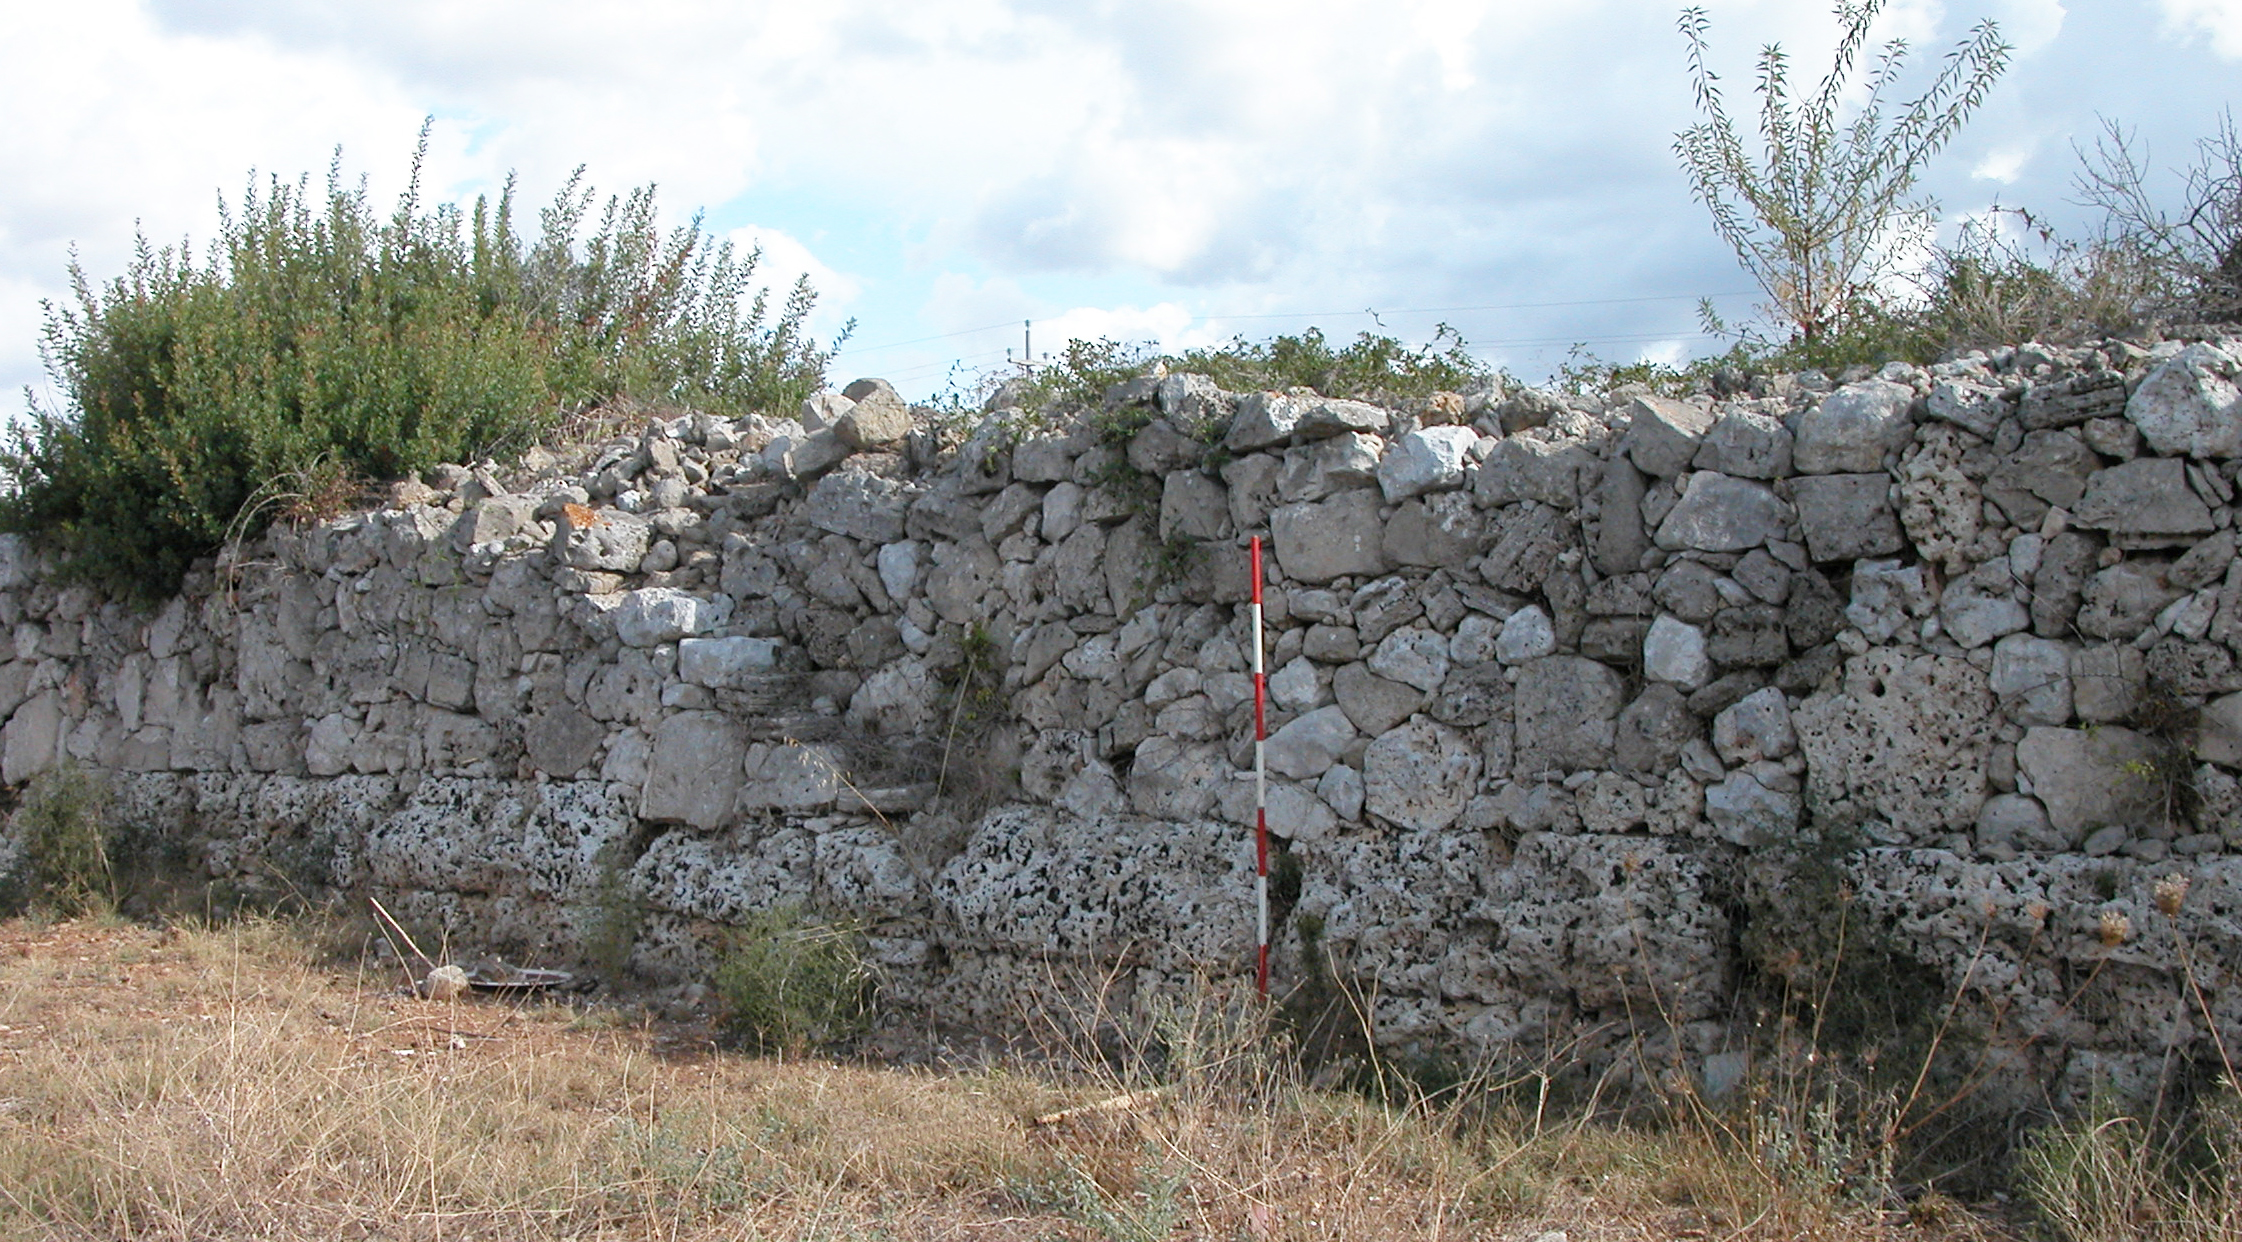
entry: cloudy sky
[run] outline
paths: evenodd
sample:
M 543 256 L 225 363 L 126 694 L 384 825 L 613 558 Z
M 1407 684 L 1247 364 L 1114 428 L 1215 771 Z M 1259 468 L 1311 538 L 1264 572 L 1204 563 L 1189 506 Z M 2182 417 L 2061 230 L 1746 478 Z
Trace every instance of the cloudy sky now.
M 1693 348 L 1697 297 L 1744 316 L 1756 302 L 1748 279 L 1713 235 L 1669 153 L 1673 133 L 1693 119 L 1673 4 L 1628 0 L 639 0 L 313 2 L 309 0 L 8 0 L 0 5 L 0 78 L 11 86 L 0 162 L 0 384 L 48 389 L 36 352 L 43 299 L 64 297 L 71 251 L 97 280 L 122 271 L 138 228 L 158 243 L 212 235 L 220 194 L 238 196 L 249 174 L 323 174 L 334 151 L 386 201 L 399 189 L 422 118 L 435 119 L 429 174 L 435 191 L 468 200 L 517 171 L 526 198 L 544 201 L 578 164 L 603 191 L 656 182 L 667 214 L 764 247 L 773 274 L 809 273 L 822 296 L 819 329 L 857 321 L 835 375 L 886 374 L 911 394 L 935 391 L 958 369 L 1001 367 L 1031 318 L 1039 353 L 1070 336 L 1116 335 L 1182 345 L 1320 326 L 1337 337 L 1376 328 L 1419 341 L 1445 320 L 1490 360 L 1536 376 L 1580 343 L 1608 358 L 1671 357 Z M 2242 83 L 2242 0 L 1892 0 L 1877 29 L 1915 47 L 1916 82 L 1977 18 L 1993 17 L 2017 50 L 2009 74 L 1927 178 L 1949 218 L 2009 203 L 2075 226 L 2073 149 L 2109 117 L 2136 129 L 2159 170 L 2179 164 Z M 1825 9 L 1803 0 L 1712 0 L 1710 38 L 1733 105 L 1748 110 L 1750 61 L 1761 43 L 1783 43 L 1804 78 L 1817 77 L 1837 27 Z

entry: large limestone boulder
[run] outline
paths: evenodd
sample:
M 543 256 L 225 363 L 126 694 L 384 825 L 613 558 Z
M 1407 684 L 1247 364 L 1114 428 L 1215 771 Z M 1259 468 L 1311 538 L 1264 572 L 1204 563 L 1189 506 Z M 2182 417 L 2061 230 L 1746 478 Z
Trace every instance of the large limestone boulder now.
M 2156 453 L 2200 457 L 2232 457 L 2242 452 L 2242 393 L 2235 381 L 2242 376 L 2242 364 L 2233 355 L 2209 343 L 2193 343 L 2152 371 L 2126 402 L 2125 414 Z
M 1514 698 L 1516 772 L 1528 778 L 1547 770 L 1573 771 L 1609 766 L 1613 756 L 1616 719 L 1627 701 L 1624 685 L 1617 672 L 1600 663 L 1579 657 L 1555 655 L 1521 665 Z
M 1809 695 L 1791 715 L 1807 765 L 1806 799 L 1818 822 L 1854 825 L 1875 818 L 1898 832 L 1915 838 L 1972 827 L 1987 793 L 1986 762 L 1996 723 L 1995 702 L 1985 674 L 1964 659 L 1878 648 L 1848 661 L 1841 687 Z
M 1475 790 L 1481 763 L 1477 750 L 1456 730 L 1420 718 L 1383 734 L 1368 746 L 1363 777 L 1368 811 L 1405 828 L 1428 832 L 1445 828 L 1457 818 Z
M 1380 493 L 1360 489 L 1347 491 L 1320 502 L 1284 505 L 1271 513 L 1272 544 L 1278 562 L 1286 576 L 1300 582 L 1323 583 L 1344 576 L 1375 576 L 1389 569 L 1384 550 L 1384 534 L 1379 516 Z
M 694 711 L 671 715 L 657 727 L 638 812 L 641 818 L 658 822 L 682 822 L 706 831 L 728 823 L 743 783 L 748 741 L 740 725 L 716 712 Z
M 1913 427 L 1908 414 L 1914 396 L 1909 388 L 1878 379 L 1839 388 L 1797 419 L 1792 462 L 1801 474 L 1856 473 L 1882 471 L 1885 455 L 1903 447 Z
M 2030 728 L 2017 746 L 2017 763 L 2055 830 L 2073 841 L 2091 830 L 2113 826 L 2142 827 L 2162 816 L 2161 788 L 2152 775 L 2159 749 L 2151 738 L 2119 726 L 2105 726 L 2090 730 L 2042 727 Z
M 1693 549 L 1715 552 L 1741 552 L 1784 537 L 1793 516 L 1791 508 L 1764 485 L 1708 471 L 1700 471 L 1688 477 L 1683 493 L 1659 525 L 1654 539 L 1659 547 L 1669 550 Z

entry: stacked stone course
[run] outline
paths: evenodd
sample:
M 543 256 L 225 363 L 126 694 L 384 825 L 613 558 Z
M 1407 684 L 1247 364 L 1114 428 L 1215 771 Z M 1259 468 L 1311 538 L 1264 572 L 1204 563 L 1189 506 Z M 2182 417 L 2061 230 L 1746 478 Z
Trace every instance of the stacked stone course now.
M 0 665 L 0 778 L 13 785 L 66 758 L 112 775 L 126 814 L 191 839 L 212 877 L 254 883 L 288 863 L 498 950 L 565 960 L 618 898 L 644 911 L 635 964 L 689 979 L 725 926 L 780 901 L 866 919 L 895 997 L 968 1021 L 999 1018 L 1064 980 L 1114 974 L 1140 995 L 1251 964 L 1251 718 L 1244 540 L 1268 538 L 1270 821 L 1302 879 L 1282 925 L 1285 962 L 1312 948 L 1370 987 L 1382 1040 L 1496 1056 L 1631 1038 L 1698 1060 L 1733 1049 L 1744 897 L 1804 838 L 1861 844 L 1843 863 L 1863 935 L 1942 974 L 2027 1080 L 2070 1094 L 2210 1047 L 2202 1015 L 2176 1003 L 2182 939 L 2228 1046 L 2242 1046 L 2242 562 L 2234 553 L 2242 339 L 2010 348 L 1925 368 L 1769 377 L 1723 395 L 1594 397 L 1494 387 L 1383 406 L 1296 391 L 1228 394 L 1200 375 L 1150 374 L 1115 388 L 1098 411 L 992 409 L 975 428 L 947 433 L 875 379 L 812 398 L 796 420 L 671 417 L 564 462 L 547 453 L 395 485 L 387 507 L 265 537 L 146 615 L 53 580 L 20 542 L 0 542 L 0 609 L 15 655 Z M 2115 1000 L 2084 1013 L 2069 994 L 2094 971 Z M 2149 894 L 2169 874 L 2191 880 L 2176 919 Z

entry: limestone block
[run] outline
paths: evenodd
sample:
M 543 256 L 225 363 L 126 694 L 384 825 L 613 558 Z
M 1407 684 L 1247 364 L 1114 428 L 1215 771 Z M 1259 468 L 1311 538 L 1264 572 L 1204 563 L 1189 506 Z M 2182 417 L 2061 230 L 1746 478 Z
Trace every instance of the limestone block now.
M 1442 492 L 1403 502 L 1384 526 L 1382 546 L 1386 559 L 1395 564 L 1460 569 L 1466 561 L 1486 548 L 1488 541 L 1486 517 L 1466 492 Z
M 2082 647 L 2072 653 L 2069 673 L 2075 712 L 2080 720 L 2093 725 L 2121 721 L 2132 715 L 2147 684 L 2144 654 L 2127 642 Z
M 1186 820 L 1201 817 L 1213 808 L 1231 769 L 1220 746 L 1197 744 L 1161 735 L 1149 738 L 1136 749 L 1128 781 L 1129 802 L 1141 814 L 1160 819 Z
M 734 786 L 738 790 L 737 804 L 741 809 L 814 810 L 833 805 L 844 791 L 845 756 L 833 747 L 790 742 L 771 746 L 756 745 L 748 750 L 743 764 L 744 778 Z M 656 730 L 654 754 L 655 775 L 649 777 L 649 788 L 661 771 L 663 732 Z
M 1389 566 L 1383 551 L 1383 532 L 1379 516 L 1379 493 L 1367 490 L 1350 490 L 1320 502 L 1285 505 L 1271 513 L 1272 541 L 1276 559 L 1285 576 L 1298 582 L 1323 583 L 1342 576 L 1367 576 L 1385 573 Z
M 1267 825 L 1272 836 L 1295 842 L 1312 842 L 1327 839 L 1337 831 L 1339 817 L 1317 792 L 1291 781 L 1273 780 L 1267 784 L 1266 798 Z M 1239 774 L 1243 779 L 1230 780 L 1222 789 L 1217 814 L 1228 824 L 1252 825 L 1256 819 L 1254 784 L 1249 774 Z
M 1612 758 L 1616 718 L 1627 701 L 1619 674 L 1605 665 L 1578 657 L 1555 655 L 1521 665 L 1514 698 L 1516 773 L 1529 777 L 1546 770 L 1572 771 L 1608 766 Z
M 2126 401 L 2125 417 L 2138 427 L 2153 451 L 2163 454 L 2229 458 L 2242 452 L 2242 393 L 2235 382 L 2242 377 L 2242 364 L 2219 347 L 2197 341 L 2156 367 Z
M 654 731 L 648 773 L 642 790 L 638 814 L 642 818 L 659 822 L 682 822 L 707 831 L 728 823 L 742 788 L 747 745 L 743 729 L 728 717 L 710 711 L 681 712 L 664 719 Z
M 1286 450 L 1276 478 L 1277 495 L 1287 503 L 1318 500 L 1340 491 L 1377 485 L 1377 467 L 1387 447 L 1384 439 L 1361 433 L 1347 433 Z
M 2025 604 L 2014 597 L 2015 583 L 2004 558 L 1984 565 L 1950 582 L 1940 596 L 1939 617 L 1946 634 L 1965 649 L 1973 649 L 2029 627 L 2030 613 Z
M 1363 774 L 1367 810 L 1406 829 L 1436 831 L 1452 824 L 1477 787 L 1481 760 L 1475 749 L 1455 729 L 1420 719 L 1381 734 L 1367 749 Z
M 1467 665 L 1452 665 L 1447 677 L 1427 711 L 1435 719 L 1447 724 L 1464 727 L 1486 727 L 1509 713 L 1514 695 L 1501 663 L 1481 662 Z
M 1620 714 L 1616 723 L 1614 758 L 1617 766 L 1626 771 L 1656 775 L 1671 771 L 1685 746 L 1702 736 L 1701 718 L 1690 710 L 1681 691 L 1669 684 L 1655 683 L 1646 687 Z
M 1738 846 L 1758 846 L 1782 840 L 1796 833 L 1802 813 L 1800 799 L 1796 793 L 1768 788 L 1750 773 L 1734 772 L 1722 781 L 1704 789 L 1704 814 L 1720 838 Z
M 1412 626 L 1396 629 L 1384 638 L 1366 661 L 1368 669 L 1379 676 L 1409 685 L 1427 694 L 1439 690 L 1449 671 L 1446 638 L 1434 631 Z
M 1812 560 L 1821 562 L 1884 556 L 1899 552 L 1906 546 L 1888 499 L 1891 478 L 1882 472 L 1867 474 L 1833 474 L 1800 476 L 1791 484 L 1800 526 Z
M 1732 766 L 1740 766 L 1768 759 L 1781 759 L 1796 749 L 1796 739 L 1783 691 L 1770 686 L 1746 695 L 1713 717 L 1712 742 L 1722 760 Z
M 999 604 L 998 586 L 1002 572 L 1002 561 L 978 532 L 964 542 L 939 542 L 932 547 L 932 566 L 925 579 L 926 601 L 941 618 L 955 624 L 968 625 L 991 616 Z M 1096 580 L 1101 587 L 1105 582 L 1102 574 Z
M 1426 694 L 1412 685 L 1373 674 L 1363 662 L 1357 662 L 1340 667 L 1333 677 L 1333 687 L 1338 706 L 1364 735 L 1374 736 L 1384 733 L 1424 706 Z
M 1995 644 L 1989 684 L 2011 722 L 2027 725 L 2062 725 L 2068 723 L 2072 710 L 2072 654 L 2065 643 L 2014 632 Z
M 2135 639 L 2145 631 L 2160 612 L 2184 594 L 2168 584 L 2162 566 L 2152 561 L 2127 561 L 2095 572 L 2086 582 L 2076 620 L 2077 629 L 2088 636 L 2123 641 Z
M 1255 392 L 1242 396 L 1225 441 L 1226 446 L 1237 453 L 1279 445 L 1290 438 L 1301 420 L 1316 402 L 1273 392 Z
M 561 704 L 547 711 L 536 713 L 527 720 L 523 734 L 528 760 L 535 769 L 557 777 L 570 777 L 593 761 L 606 737 L 606 727 L 579 708 Z
M 1529 501 L 1497 512 L 1495 542 L 1483 559 L 1480 571 L 1483 580 L 1500 590 L 1523 594 L 1539 591 L 1567 553 L 1575 547 L 1579 534 L 1571 518 L 1548 506 Z
M 1227 539 L 1232 533 L 1228 492 L 1221 482 L 1197 470 L 1179 470 L 1167 475 L 1163 485 L 1159 517 L 1159 532 L 1163 543 L 1183 539 L 1206 541 Z
M 1886 643 L 1908 625 L 1911 618 L 1927 615 L 1936 605 L 1938 598 L 1934 585 L 1921 564 L 1902 566 L 1896 561 L 1863 561 L 1857 562 L 1852 575 L 1851 598 L 1844 615 L 1873 642 Z
M 673 588 L 653 587 L 623 593 L 610 614 L 616 637 L 629 647 L 649 648 L 720 627 L 729 617 L 731 601 L 727 598 L 705 599 Z
M 2010 409 L 2000 388 L 1964 379 L 1947 379 L 1935 384 L 1926 400 L 1926 408 L 1930 417 L 1961 427 L 1982 439 L 1989 440 Z
M 1644 677 L 1650 681 L 1675 685 L 1688 691 L 1704 685 L 1710 678 L 1713 670 L 1703 629 L 1662 613 L 1652 623 L 1644 638 L 1642 650 Z
M 1976 844 L 1980 852 L 1994 857 L 2013 856 L 2018 853 L 2053 853 L 2073 848 L 2077 842 L 2077 835 L 2057 832 L 2052 826 L 2046 810 L 2037 799 L 2027 795 L 2001 794 L 1988 799 L 1979 815 L 1975 831 Z
M 1353 821 L 1360 818 L 1366 796 L 1362 776 L 1354 769 L 1343 764 L 1330 767 L 1317 782 L 1315 788 L 1318 797 L 1342 820 Z
M 1735 477 L 1769 481 L 1793 474 L 1793 436 L 1778 418 L 1751 410 L 1732 408 L 1724 411 L 1703 438 L 1690 464 L 1698 471 L 1712 471 Z
M 851 466 L 822 476 L 810 489 L 798 513 L 816 528 L 869 543 L 886 544 L 904 539 L 906 516 L 917 491 L 904 481 Z
M 2056 429 L 2027 432 L 2018 448 L 2001 459 L 1985 479 L 1982 493 L 2002 510 L 2014 524 L 2028 528 L 2039 526 L 2050 506 L 2070 508 L 2083 496 L 2088 478 L 2100 466 L 2097 458 L 2074 434 Z
M 2210 510 L 2188 485 L 2186 463 L 2176 458 L 2141 458 L 2092 473 L 2071 515 L 2078 527 L 2130 534 L 2167 535 L 2210 532 L 2215 526 Z
M 1630 421 L 1623 443 L 1636 468 L 1657 478 L 1672 478 L 1688 468 L 1707 432 L 1715 423 L 1711 411 L 1691 404 L 1660 397 L 1647 395 L 1634 398 L 1626 409 Z
M 1438 426 L 1411 432 L 1394 441 L 1377 466 L 1377 478 L 1387 503 L 1395 503 L 1430 492 L 1450 490 L 1462 486 L 1467 453 L 1478 440 L 1478 434 L 1468 427 Z
M 1270 736 L 1264 748 L 1265 762 L 1270 771 L 1295 779 L 1312 780 L 1321 776 L 1356 739 L 1356 730 L 1345 710 L 1335 705 L 1311 711 L 1286 724 Z
M 1623 458 L 1616 456 L 1603 467 L 1595 492 L 1600 517 L 1589 553 L 1598 571 L 1609 579 L 1632 574 L 1651 545 L 1642 520 L 1641 502 L 1645 492 L 1645 477 Z
M 2158 750 L 2151 738 L 2116 725 L 2087 730 L 2043 727 L 2030 728 L 2017 746 L 2017 765 L 2046 811 L 2050 826 L 2070 841 L 2098 828 L 2143 826 L 2162 819 L 2161 789 L 2151 775 Z
M 912 429 L 910 407 L 890 388 L 870 391 L 831 420 L 831 430 L 850 450 L 861 451 L 883 449 L 901 444 Z
M 1880 379 L 1841 387 L 1799 416 L 1795 429 L 1793 464 L 1800 474 L 1857 473 L 1883 470 L 1885 456 L 1903 447 L 1913 429 L 1908 412 L 1914 398 L 1912 390 Z
M 1694 549 L 1717 552 L 1740 552 L 1784 536 L 1793 518 L 1791 507 L 1762 484 L 1702 470 L 1687 477 L 1686 488 L 1659 526 L 1654 539 L 1659 547 L 1669 550 Z
M 564 509 L 555 532 L 556 558 L 569 567 L 587 571 L 635 573 L 648 550 L 652 529 L 644 518 L 615 509 L 592 510 L 575 505 Z
M 1557 647 L 1557 640 L 1549 615 L 1538 605 L 1529 605 L 1514 612 L 1503 623 L 1494 644 L 1494 657 L 1503 664 L 1514 665 L 1553 654 Z
M 1918 838 L 1972 827 L 1986 793 L 1986 760 L 1997 719 L 1986 674 L 1961 658 L 1913 654 L 1888 648 L 1872 650 L 1847 661 L 1842 685 L 1810 694 L 1791 715 L 1807 763 L 1806 792 L 1817 822 L 1845 824 L 1880 818 L 1896 830 Z
M 1577 506 L 1585 486 L 1601 472 L 1602 465 L 1589 450 L 1574 442 L 1548 437 L 1538 431 L 1494 441 L 1493 450 L 1481 464 L 1472 489 L 1480 505 L 1492 508 L 1530 499 L 1565 511 Z

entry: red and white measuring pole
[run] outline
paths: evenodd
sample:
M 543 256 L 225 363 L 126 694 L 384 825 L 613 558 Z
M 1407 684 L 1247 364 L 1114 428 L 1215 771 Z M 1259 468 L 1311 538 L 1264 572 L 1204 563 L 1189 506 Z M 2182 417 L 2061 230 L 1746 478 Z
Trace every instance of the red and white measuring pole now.
M 1257 926 L 1257 990 L 1263 1000 L 1268 996 L 1270 927 L 1269 906 L 1269 842 L 1266 808 L 1265 744 L 1266 740 L 1266 676 L 1264 658 L 1263 609 L 1263 575 L 1260 537 L 1253 537 L 1250 544 L 1252 659 L 1254 698 L 1256 809 L 1255 837 Z

